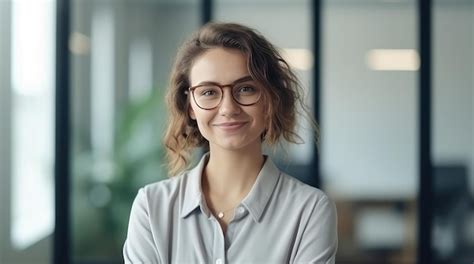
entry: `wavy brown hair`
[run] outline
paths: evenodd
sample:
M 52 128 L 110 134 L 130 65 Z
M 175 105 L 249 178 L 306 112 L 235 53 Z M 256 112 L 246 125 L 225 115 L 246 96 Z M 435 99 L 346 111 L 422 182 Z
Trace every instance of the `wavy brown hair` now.
M 240 50 L 247 58 L 247 68 L 252 78 L 264 87 L 265 120 L 267 120 L 266 129 L 262 139 L 270 145 L 275 145 L 282 138 L 289 142 L 302 144 L 302 140 L 296 132 L 296 118 L 301 106 L 302 113 L 310 122 L 315 132 L 315 138 L 318 143 L 318 128 L 316 122 L 311 117 L 300 93 L 301 87 L 298 79 L 274 46 L 255 30 L 239 24 L 231 23 L 220 23 L 210 22 L 199 29 L 179 49 L 171 74 L 170 82 L 166 99 L 169 111 L 169 117 L 166 132 L 164 138 L 168 161 L 168 169 L 169 175 L 175 175 L 187 168 L 192 150 L 196 147 L 202 147 L 209 148 L 209 143 L 200 133 L 196 121 L 190 118 L 189 113 L 190 102 L 186 91 L 190 86 L 190 71 L 195 60 L 201 55 L 210 49 L 222 47 Z

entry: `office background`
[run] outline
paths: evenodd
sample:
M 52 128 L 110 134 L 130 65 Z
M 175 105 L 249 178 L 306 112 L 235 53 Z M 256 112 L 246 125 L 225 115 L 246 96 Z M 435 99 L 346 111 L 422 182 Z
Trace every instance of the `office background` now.
M 72 263 L 121 263 L 121 247 L 124 240 L 131 203 L 140 185 L 166 178 L 163 166 L 163 149 L 160 141 L 166 110 L 163 104 L 163 96 L 173 58 L 180 43 L 204 22 L 209 20 L 238 22 L 256 28 L 278 46 L 301 79 L 308 102 L 321 124 L 321 146 L 319 155 L 301 119 L 301 134 L 307 143 L 296 146 L 282 146 L 274 155 L 279 167 L 306 182 L 324 189 L 337 203 L 339 238 L 338 263 L 473 263 L 474 256 L 474 0 L 320 0 L 213 0 L 0 0 L 0 263 L 49 263 L 66 259 Z

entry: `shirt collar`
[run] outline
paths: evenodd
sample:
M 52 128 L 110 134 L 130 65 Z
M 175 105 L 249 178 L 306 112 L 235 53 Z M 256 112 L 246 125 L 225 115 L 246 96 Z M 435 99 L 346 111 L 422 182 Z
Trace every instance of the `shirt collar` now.
M 206 153 L 201 159 L 197 166 L 192 169 L 187 173 L 187 177 L 184 178 L 185 182 L 185 191 L 184 196 L 183 203 L 181 207 L 181 217 L 185 217 L 198 207 L 200 206 L 201 201 L 202 197 L 201 184 L 201 178 L 204 167 L 206 164 L 210 153 Z
M 259 222 L 278 181 L 280 176 L 280 171 L 271 160 L 269 157 L 266 157 L 264 165 L 258 175 L 255 183 L 247 196 L 243 200 L 241 204 L 247 208 L 254 221 Z M 204 167 L 207 162 L 210 153 L 206 153 L 201 159 L 197 166 L 188 172 L 188 174 L 185 178 L 185 190 L 183 202 L 181 209 L 181 217 L 185 217 L 200 206 L 202 198 L 201 182 L 201 178 Z
M 271 160 L 269 157 L 266 157 L 265 163 L 257 177 L 256 181 L 248 195 L 244 199 L 242 203 L 249 211 L 250 214 L 256 222 L 259 222 L 273 192 L 279 179 L 280 175 L 280 171 Z

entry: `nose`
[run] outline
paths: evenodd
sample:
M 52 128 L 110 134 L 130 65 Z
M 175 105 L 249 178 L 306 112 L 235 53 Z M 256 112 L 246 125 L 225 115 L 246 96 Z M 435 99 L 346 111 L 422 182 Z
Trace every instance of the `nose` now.
M 223 89 L 223 97 L 221 103 L 219 107 L 219 114 L 223 115 L 224 116 L 232 116 L 240 114 L 241 109 L 237 102 L 233 99 L 232 94 L 232 90 L 230 87 L 226 87 L 230 89 Z

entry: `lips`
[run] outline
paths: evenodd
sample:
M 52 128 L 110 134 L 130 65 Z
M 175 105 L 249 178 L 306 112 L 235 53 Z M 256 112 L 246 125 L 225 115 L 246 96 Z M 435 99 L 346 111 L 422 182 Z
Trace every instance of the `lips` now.
M 215 126 L 225 130 L 235 130 L 240 128 L 247 124 L 247 122 L 223 122 L 225 123 L 220 123 L 213 125 Z

